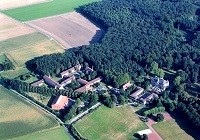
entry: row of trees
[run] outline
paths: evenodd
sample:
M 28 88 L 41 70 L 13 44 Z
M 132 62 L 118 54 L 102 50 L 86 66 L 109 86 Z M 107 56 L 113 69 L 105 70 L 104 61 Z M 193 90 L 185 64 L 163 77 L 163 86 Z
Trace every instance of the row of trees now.
M 156 114 L 162 112 L 166 111 L 165 110 L 165 107 L 155 107 L 149 110 L 147 110 L 143 112 L 144 116 L 146 116 Z

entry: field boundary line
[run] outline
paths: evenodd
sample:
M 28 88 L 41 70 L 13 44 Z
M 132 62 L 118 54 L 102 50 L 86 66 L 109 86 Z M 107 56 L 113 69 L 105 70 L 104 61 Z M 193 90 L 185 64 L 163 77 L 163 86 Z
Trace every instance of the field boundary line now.
M 55 37 L 55 35 L 52 35 L 53 34 L 37 26 L 32 24 L 33 23 L 22 23 L 24 24 L 28 25 L 27 26 L 36 30 L 40 33 L 44 35 L 49 38 L 49 40 L 53 41 L 59 45 L 59 46 L 65 50 L 72 47 L 69 46 L 69 44 L 67 49 L 67 46 L 65 47 L 62 42 L 61 44 L 59 40 L 58 42 L 58 39 L 55 39 L 60 37 Z M 48 33 L 51 34 L 51 36 L 49 35 L 48 34 Z
M 4 11 L 11 10 L 24 7 L 29 7 L 35 5 L 46 3 L 54 1 L 55 0 L 43 0 L 43 1 L 30 4 L 22 6 L 19 6 L 11 8 L 4 9 L 0 9 L 0 11 Z
M 66 124 L 70 125 L 76 122 L 89 113 L 91 112 L 88 112 L 92 109 L 95 109 L 99 107 L 100 105 L 101 107 L 101 103 L 99 102 L 97 103 L 85 111 L 80 114 L 77 115 L 77 116 L 70 120 L 71 121 Z
M 18 95 L 18 96 L 22 98 L 29 103 L 33 105 L 39 109 L 47 113 L 48 114 L 49 114 L 55 118 L 57 122 L 58 122 L 62 125 L 64 125 L 64 122 L 62 121 L 55 115 L 49 111 L 37 104 L 30 99 L 26 97 L 14 90 L 10 89 L 12 91 Z

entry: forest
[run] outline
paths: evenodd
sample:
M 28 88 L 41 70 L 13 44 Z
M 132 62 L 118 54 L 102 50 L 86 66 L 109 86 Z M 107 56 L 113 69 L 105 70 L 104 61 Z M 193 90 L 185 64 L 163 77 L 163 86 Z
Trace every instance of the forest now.
M 125 83 L 120 82 L 121 77 L 128 76 L 128 78 L 134 80 L 139 76 L 144 76 L 150 72 L 152 63 L 157 62 L 160 68 L 165 68 L 169 70 L 171 69 L 176 71 L 181 69 L 187 76 L 183 81 L 190 82 L 198 82 L 200 78 L 200 31 L 200 5 L 198 1 L 194 0 L 105 0 L 107 1 L 96 2 L 79 8 L 78 10 L 87 17 L 101 25 L 105 28 L 107 32 L 102 40 L 98 43 L 86 46 L 82 46 L 68 50 L 64 53 L 53 54 L 40 57 L 27 62 L 27 67 L 38 74 L 45 74 L 56 75 L 61 71 L 66 69 L 78 63 L 87 63 L 95 68 L 99 74 L 103 76 L 105 82 L 116 87 L 120 86 Z

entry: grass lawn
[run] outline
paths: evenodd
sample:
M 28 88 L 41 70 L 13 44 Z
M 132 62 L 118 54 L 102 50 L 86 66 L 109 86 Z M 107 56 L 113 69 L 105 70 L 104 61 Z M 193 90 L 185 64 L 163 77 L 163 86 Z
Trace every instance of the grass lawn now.
M 56 120 L 49 115 L 44 112 L 33 106 L 16 95 L 16 94 L 9 90 L 3 87 L 0 87 L 0 105 L 1 103 L 0 110 L 0 123 L 0 139 L 8 139 L 17 137 L 37 132 L 47 129 L 53 128 L 59 126 Z
M 41 94 L 29 92 L 27 94 L 32 97 L 36 100 L 45 105 L 47 105 L 51 97 L 52 96 L 48 97 L 50 96 L 45 96 Z
M 37 140 L 70 140 L 69 136 L 64 132 L 64 128 L 60 127 L 52 129 L 49 130 L 46 130 L 41 132 L 35 133 L 28 135 L 12 139 L 13 140 L 34 140 L 32 139 Z
M 6 78 L 10 78 L 13 79 L 19 76 L 30 72 L 27 68 L 18 67 L 20 68 L 16 68 L 15 70 L 10 70 L 1 72 L 0 75 Z
M 53 1 L 45 3 L 33 5 L 31 6 L 22 7 L 14 9 L 2 11 L 1 12 L 10 16 L 18 20 L 23 21 L 27 21 L 36 19 L 51 16 L 61 14 L 73 11 L 80 6 L 93 2 L 97 1 L 101 1 L 99 0 L 53 0 Z
M 193 140 L 194 138 L 189 135 L 183 130 L 180 127 L 174 120 L 170 120 L 168 121 L 160 122 L 156 124 L 153 125 L 153 127 L 159 134 L 164 140 Z
M 0 55 L 0 63 L 6 62 L 4 61 L 7 59 L 5 55 Z
M 88 139 L 91 140 L 126 140 L 133 139 L 133 134 L 138 131 L 141 130 L 146 129 L 147 127 L 135 114 L 133 110 L 130 106 L 118 107 L 113 108 L 111 109 L 104 106 L 100 106 L 97 110 L 75 123 L 74 126 L 77 130 L 83 137 Z

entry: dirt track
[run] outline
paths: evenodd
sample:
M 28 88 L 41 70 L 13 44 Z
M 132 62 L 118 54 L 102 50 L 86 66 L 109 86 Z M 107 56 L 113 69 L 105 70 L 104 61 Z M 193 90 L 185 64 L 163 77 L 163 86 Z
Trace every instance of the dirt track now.
M 48 2 L 50 0 L 0 0 L 0 10 L 5 10 L 19 7 L 26 6 L 30 5 L 44 2 Z
M 69 48 L 83 45 L 87 45 L 91 43 L 97 42 L 99 39 L 104 33 L 105 32 L 96 26 L 90 21 L 77 12 L 72 12 L 70 13 L 69 13 L 48 18 L 41 19 L 32 21 L 28 23 L 31 26 L 50 36 L 59 42 L 64 46 L 67 48 L 65 49 Z
M 6 40 L 11 38 L 27 34 L 35 32 L 36 30 L 33 29 L 13 19 L 12 19 L 5 15 L 0 13 L 0 22 L 1 20 L 0 25 L 0 41 Z

